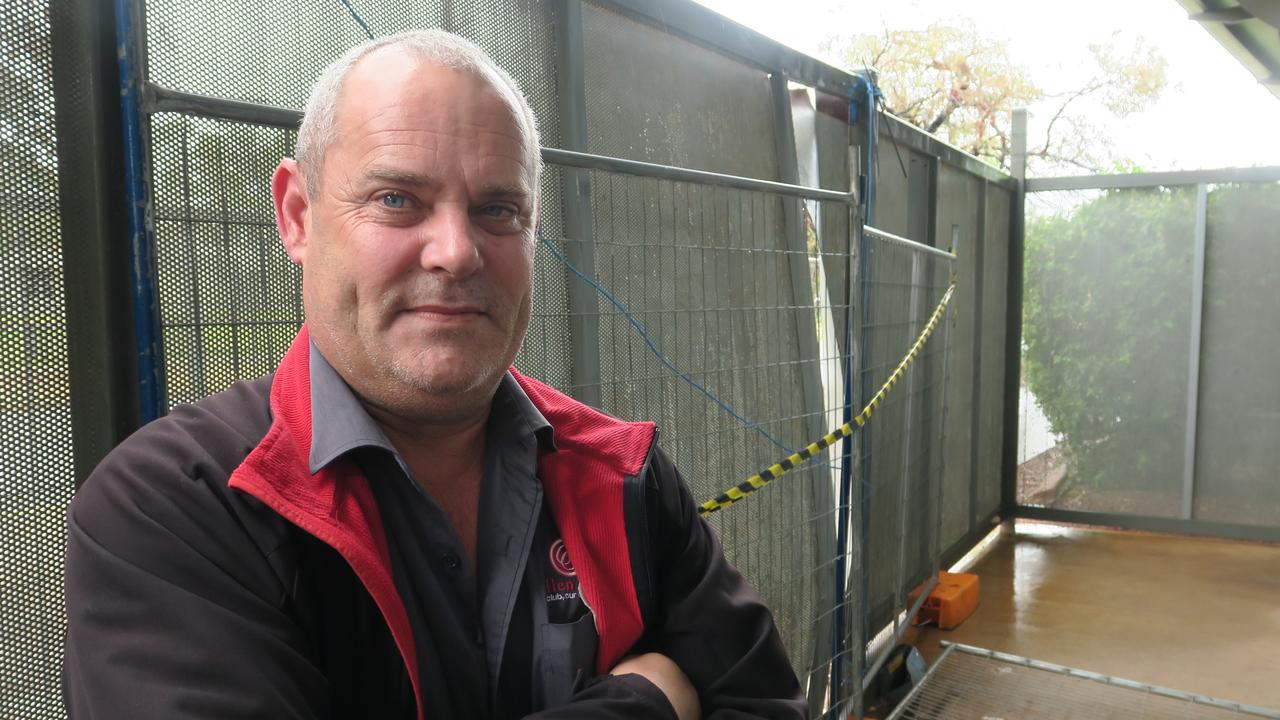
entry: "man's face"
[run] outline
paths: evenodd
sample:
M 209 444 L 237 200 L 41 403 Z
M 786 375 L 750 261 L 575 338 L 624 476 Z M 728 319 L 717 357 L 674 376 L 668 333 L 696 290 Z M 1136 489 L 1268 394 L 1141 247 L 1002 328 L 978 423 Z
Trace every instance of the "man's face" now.
M 370 54 L 348 75 L 337 111 L 336 130 L 303 213 L 301 242 L 285 242 L 292 258 L 303 265 L 303 297 L 311 334 L 316 345 L 365 401 L 398 415 L 447 420 L 452 413 L 468 414 L 487 402 L 520 346 L 529 321 L 536 208 L 535 149 L 524 135 L 512 105 L 488 83 L 471 73 L 422 63 L 395 49 Z

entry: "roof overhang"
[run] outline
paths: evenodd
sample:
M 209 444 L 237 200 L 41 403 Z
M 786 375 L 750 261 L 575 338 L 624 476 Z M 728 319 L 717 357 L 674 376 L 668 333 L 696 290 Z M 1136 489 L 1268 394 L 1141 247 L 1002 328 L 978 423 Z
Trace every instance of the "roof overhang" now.
M 1177 0 L 1188 11 L 1190 19 L 1197 21 L 1262 83 L 1280 99 L 1280 0 Z

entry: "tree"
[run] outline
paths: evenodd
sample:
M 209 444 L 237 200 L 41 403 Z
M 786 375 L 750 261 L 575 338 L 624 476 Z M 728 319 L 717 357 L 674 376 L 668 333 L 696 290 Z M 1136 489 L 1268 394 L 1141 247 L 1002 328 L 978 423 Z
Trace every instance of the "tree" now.
M 1104 137 L 1086 109 L 1098 110 L 1119 117 L 1147 108 L 1164 90 L 1166 59 L 1139 38 L 1125 49 L 1116 35 L 1107 43 L 1088 46 L 1096 71 L 1083 84 L 1051 93 L 1030 77 L 1028 70 L 1010 59 L 1006 41 L 982 34 L 972 23 L 934 24 L 923 30 L 885 30 L 879 34 L 829 38 L 823 45 L 824 52 L 851 70 L 876 69 L 886 111 L 1006 170 L 1011 160 L 1010 123 L 1014 108 L 1048 103 L 1048 122 L 1042 137 L 1027 140 L 1029 160 L 1043 166 L 1067 165 L 1095 172 L 1124 161 L 1099 141 Z

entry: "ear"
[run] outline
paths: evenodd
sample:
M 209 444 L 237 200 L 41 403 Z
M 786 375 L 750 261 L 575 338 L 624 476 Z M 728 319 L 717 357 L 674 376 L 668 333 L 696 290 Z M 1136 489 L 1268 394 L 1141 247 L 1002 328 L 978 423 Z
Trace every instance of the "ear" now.
M 283 158 L 273 174 L 271 185 L 276 217 L 277 228 L 287 254 L 294 263 L 303 265 L 307 244 L 307 218 L 309 206 L 309 198 L 303 175 L 295 159 Z

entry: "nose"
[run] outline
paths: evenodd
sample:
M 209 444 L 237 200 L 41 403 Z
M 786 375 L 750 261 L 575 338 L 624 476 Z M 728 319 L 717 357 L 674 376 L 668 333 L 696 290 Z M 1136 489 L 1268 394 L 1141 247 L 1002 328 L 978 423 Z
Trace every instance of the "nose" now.
M 466 208 L 451 204 L 437 206 L 427 225 L 420 260 L 423 267 L 428 271 L 445 273 L 457 277 L 466 277 L 480 269 L 482 263 L 476 230 L 473 226 L 470 215 Z

